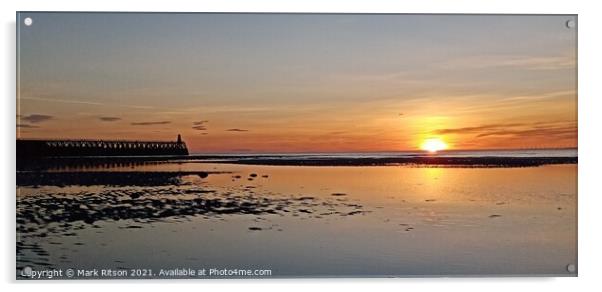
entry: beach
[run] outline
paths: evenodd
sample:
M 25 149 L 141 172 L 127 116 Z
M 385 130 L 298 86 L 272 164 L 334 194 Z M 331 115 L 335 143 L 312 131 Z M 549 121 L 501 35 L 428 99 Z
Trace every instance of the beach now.
M 546 164 L 526 167 L 433 165 L 328 165 L 312 166 L 262 164 L 217 162 L 195 158 L 191 160 L 174 159 L 161 161 L 104 164 L 97 166 L 54 168 L 43 173 L 22 171 L 17 180 L 17 267 L 51 268 L 147 269 L 152 271 L 154 277 L 166 277 L 161 269 L 258 269 L 271 271 L 270 277 L 349 277 L 465 275 L 577 275 L 566 270 L 568 265 L 576 265 L 577 256 L 576 201 L 577 163 Z

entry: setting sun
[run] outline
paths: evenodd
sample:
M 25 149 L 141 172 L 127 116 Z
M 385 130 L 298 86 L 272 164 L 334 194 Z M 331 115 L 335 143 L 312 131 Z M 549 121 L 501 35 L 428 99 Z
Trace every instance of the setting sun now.
M 438 151 L 447 149 L 449 147 L 448 146 L 442 139 L 438 138 L 429 138 L 422 143 L 421 148 L 422 150 L 427 151 L 433 153 Z

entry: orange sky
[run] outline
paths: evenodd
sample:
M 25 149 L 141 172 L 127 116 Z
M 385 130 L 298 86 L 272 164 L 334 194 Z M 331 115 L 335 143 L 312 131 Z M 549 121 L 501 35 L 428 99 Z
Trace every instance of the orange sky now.
M 574 16 L 562 16 L 296 15 L 154 15 L 94 14 L 90 15 L 33 13 L 36 25 L 19 28 L 19 74 L 17 136 L 23 138 L 77 138 L 173 140 L 180 132 L 192 152 L 332 152 L 417 150 L 426 138 L 443 139 L 452 149 L 488 149 L 577 147 L 577 117 L 575 31 L 563 25 Z

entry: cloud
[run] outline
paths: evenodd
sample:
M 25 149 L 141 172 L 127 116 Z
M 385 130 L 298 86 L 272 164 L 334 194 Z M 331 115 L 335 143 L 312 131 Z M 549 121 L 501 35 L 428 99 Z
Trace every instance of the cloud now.
M 524 137 L 528 136 L 561 137 L 577 137 L 577 128 L 572 126 L 566 127 L 554 127 L 538 128 L 522 130 L 506 130 L 496 131 L 484 133 L 477 135 L 477 139 L 478 138 L 493 136 L 517 136 Z
M 118 117 L 99 117 L 99 120 L 106 122 L 109 122 L 118 121 L 122 119 Z
M 26 124 L 17 124 L 17 126 L 16 124 L 17 128 L 38 128 L 40 127 L 32 125 Z
M 478 133 L 484 131 L 497 129 L 511 127 L 523 126 L 525 124 L 515 123 L 511 123 L 507 124 L 491 124 L 478 126 L 468 127 L 455 128 L 439 129 L 434 131 L 435 134 L 443 135 L 446 134 L 457 134 Z
M 195 121 L 194 120 L 192 129 L 199 130 L 199 131 L 203 131 L 207 130 L 206 124 L 210 121 L 206 120 L 202 120 L 200 121 Z
M 568 57 L 515 57 L 507 60 L 498 62 L 498 66 L 515 67 L 525 67 L 532 70 L 554 70 L 570 68 L 575 68 L 575 62 L 574 58 Z
M 455 59 L 450 60 L 442 64 L 443 68 L 450 69 L 459 69 L 463 68 L 470 69 L 474 69 L 497 68 L 504 67 L 523 68 L 529 70 L 551 70 L 570 69 L 575 68 L 576 63 L 574 57 L 570 56 L 536 56 L 514 55 L 478 55 L 465 58 Z
M 555 121 L 551 122 L 538 122 L 529 124 L 521 123 L 492 124 L 469 127 L 442 129 L 433 131 L 434 134 L 444 135 L 445 134 L 473 134 L 475 138 L 481 138 L 497 136 L 508 136 L 525 138 L 528 137 L 552 137 L 563 138 L 567 137 L 572 138 L 577 138 L 577 129 L 576 122 L 572 121 Z
M 172 123 L 170 122 L 172 121 L 154 121 L 150 122 L 135 122 L 131 123 L 131 125 L 138 126 L 158 125 L 163 125 Z
M 43 101 L 59 103 L 77 104 L 94 105 L 103 105 L 102 103 L 85 101 L 77 100 L 57 99 L 52 98 L 34 97 L 21 97 L 22 100 L 26 100 Z
M 120 104 L 114 104 L 94 102 L 86 101 L 82 100 L 62 99 L 49 98 L 39 97 L 21 97 L 20 100 L 29 100 L 49 102 L 59 103 L 72 104 L 92 105 L 95 106 L 108 106 L 121 107 L 137 109 L 155 109 L 156 107 L 144 105 L 131 105 L 119 103 Z
M 250 131 L 246 129 L 232 128 L 230 129 L 228 129 L 224 131 L 237 132 L 246 132 Z
M 37 114 L 33 114 L 25 116 L 20 116 L 20 119 L 31 123 L 39 123 L 52 119 L 53 117 L 49 115 Z

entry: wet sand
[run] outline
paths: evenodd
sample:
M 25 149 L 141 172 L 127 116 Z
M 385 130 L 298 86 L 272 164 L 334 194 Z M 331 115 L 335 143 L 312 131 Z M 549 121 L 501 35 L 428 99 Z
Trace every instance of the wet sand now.
M 181 183 L 182 176 L 197 176 L 201 178 L 205 178 L 211 173 L 215 174 L 219 172 L 195 171 L 163 171 L 159 172 L 137 171 L 124 171 L 118 172 L 96 171 L 65 171 L 59 172 L 37 171 L 23 171 L 18 173 L 17 178 L 17 186 L 63 186 L 74 185 L 87 186 L 96 185 L 119 186 L 133 186 L 131 185 L 144 186 L 177 185 Z
M 515 168 L 419 168 L 407 166 L 287 166 L 184 162 L 110 166 L 96 169 L 108 177 L 119 175 L 154 176 L 153 184 L 101 184 L 66 183 L 24 184 L 17 189 L 17 267 L 146 268 L 154 269 L 183 267 L 200 268 L 252 268 L 273 269 L 273 277 L 309 276 L 514 275 L 576 275 L 565 270 L 567 265 L 576 263 L 576 164 L 568 164 Z M 66 171 L 55 176 L 69 176 L 74 171 Z

